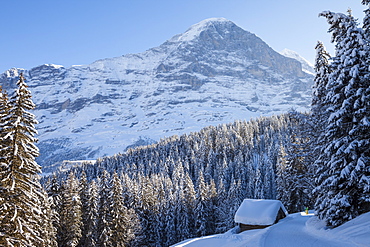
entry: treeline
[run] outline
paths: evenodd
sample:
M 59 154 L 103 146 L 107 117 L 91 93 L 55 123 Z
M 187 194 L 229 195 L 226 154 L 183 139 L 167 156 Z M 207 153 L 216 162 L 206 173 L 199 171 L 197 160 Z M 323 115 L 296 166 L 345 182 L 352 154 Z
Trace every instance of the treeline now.
M 99 247 L 104 243 L 121 243 L 127 246 L 168 246 L 188 238 L 224 232 L 234 227 L 234 214 L 244 198 L 273 199 L 277 197 L 285 201 L 288 208 L 294 212 L 312 204 L 309 195 L 311 181 L 304 181 L 312 178 L 310 170 L 298 155 L 305 151 L 299 137 L 301 127 L 308 119 L 307 115 L 294 112 L 280 116 L 265 117 L 247 122 L 236 121 L 232 124 L 207 127 L 196 133 L 167 138 L 154 145 L 129 150 L 128 152 L 99 160 L 94 165 L 88 164 L 73 168 L 67 173 L 59 173 L 48 179 L 45 186 L 50 198 L 53 198 L 53 208 L 56 214 L 54 224 L 58 233 L 58 241 L 62 243 L 74 238 L 82 246 L 86 246 L 86 241 L 90 241 L 88 246 L 93 246 L 91 240 Z M 291 181 L 286 176 L 286 166 L 294 161 L 299 164 L 303 175 L 298 182 L 291 171 Z M 288 148 L 293 139 L 298 143 L 294 149 Z M 64 229 L 81 229 L 79 232 Z M 68 198 L 73 198 L 74 202 L 67 202 Z M 69 216 L 64 219 L 65 212 L 69 212 Z M 121 219 L 119 223 L 114 222 L 117 217 Z M 73 214 L 77 219 L 70 221 Z M 294 188 L 294 194 L 288 191 Z M 73 190 L 71 184 L 76 184 Z M 84 230 L 87 226 L 91 230 Z M 106 246 L 120 246 L 114 244 Z

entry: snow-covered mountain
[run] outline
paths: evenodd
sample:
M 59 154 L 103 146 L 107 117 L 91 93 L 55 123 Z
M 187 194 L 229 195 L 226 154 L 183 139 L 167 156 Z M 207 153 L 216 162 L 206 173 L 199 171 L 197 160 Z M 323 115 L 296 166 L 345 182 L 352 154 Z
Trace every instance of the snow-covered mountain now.
M 280 52 L 283 55 L 287 57 L 292 58 L 298 61 L 302 64 L 302 68 L 304 72 L 314 75 L 315 74 L 314 67 L 310 62 L 301 56 L 296 52 L 288 49 L 284 49 L 284 50 Z
M 130 54 L 118 57 L 99 60 L 91 64 L 66 68 L 58 65 L 46 64 L 28 70 L 18 69 L 11 69 L 0 75 L 0 85 L 9 90 L 14 87 L 19 73 L 23 72 L 32 93 L 34 102 L 38 105 L 35 111 L 38 121 L 40 157 L 37 161 L 45 167 L 63 160 L 91 159 L 124 151 L 126 147 L 136 143 L 143 144 L 168 136 L 196 131 L 206 126 L 232 122 L 237 119 L 248 119 L 262 115 L 270 115 L 287 111 L 292 108 L 307 111 L 310 101 L 313 76 L 302 71 L 301 63 L 276 52 L 255 35 L 237 26 L 232 22 L 222 18 L 211 18 L 194 25 L 185 32 L 175 36 L 159 46 L 138 54 Z

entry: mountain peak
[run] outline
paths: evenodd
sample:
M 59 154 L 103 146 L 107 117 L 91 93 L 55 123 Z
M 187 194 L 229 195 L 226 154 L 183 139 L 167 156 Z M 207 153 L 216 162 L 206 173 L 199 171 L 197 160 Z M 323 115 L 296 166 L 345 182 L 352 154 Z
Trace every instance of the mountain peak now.
M 225 18 L 221 18 L 223 17 L 219 18 L 210 18 L 200 21 L 200 22 L 193 25 L 188 29 L 200 29 L 209 27 L 210 25 L 231 24 L 236 25 L 233 22 Z
M 232 26 L 236 26 L 233 22 L 228 20 L 224 18 L 209 18 L 191 26 L 185 33 L 177 35 L 171 39 L 173 40 L 171 41 L 184 42 L 191 41 L 200 36 L 200 34 L 204 31 L 211 29 L 218 29 L 221 27 L 225 27 L 225 30 L 227 30 Z

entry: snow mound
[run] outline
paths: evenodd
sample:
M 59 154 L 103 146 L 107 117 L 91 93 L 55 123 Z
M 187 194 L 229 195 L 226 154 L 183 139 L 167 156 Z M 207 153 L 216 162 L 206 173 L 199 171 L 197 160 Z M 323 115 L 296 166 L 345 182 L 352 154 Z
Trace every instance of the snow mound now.
M 325 226 L 325 222 L 315 217 L 310 218 L 306 223 L 306 230 L 312 234 L 331 239 L 338 239 L 352 243 L 351 247 L 352 246 L 370 246 L 370 212 L 368 212 L 359 216 L 352 220 L 338 227 L 333 229 L 329 229 Z

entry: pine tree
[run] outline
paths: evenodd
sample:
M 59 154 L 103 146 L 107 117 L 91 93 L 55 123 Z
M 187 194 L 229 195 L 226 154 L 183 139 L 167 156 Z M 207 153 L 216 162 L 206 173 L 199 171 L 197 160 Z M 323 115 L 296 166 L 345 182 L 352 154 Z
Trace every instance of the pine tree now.
M 215 233 L 223 233 L 227 231 L 228 229 L 228 223 L 227 225 L 229 215 L 228 214 L 229 205 L 227 203 L 227 199 L 226 188 L 225 188 L 223 180 L 221 178 L 218 188 L 218 193 L 217 191 L 218 197 L 217 204 L 215 212 L 216 219 L 215 222 L 216 226 Z
M 97 246 L 106 247 L 113 246 L 112 240 L 111 219 L 109 200 L 109 198 L 111 187 L 109 181 L 109 173 L 105 170 L 100 178 L 98 182 L 99 186 L 99 200 L 97 230 Z
M 175 211 L 175 200 L 174 198 L 175 196 L 172 191 L 167 191 L 166 198 L 166 202 L 164 205 L 165 209 L 164 220 L 164 225 L 165 237 L 164 246 L 170 246 L 175 243 L 177 242 L 176 233 L 175 216 L 176 218 L 178 212 Z
M 62 201 L 61 195 L 62 191 L 61 190 L 60 182 L 57 177 L 54 173 L 51 178 L 50 177 L 44 186 L 46 190 L 48 199 L 49 201 L 51 213 L 51 217 L 49 217 L 49 219 L 52 223 L 56 231 L 56 234 L 57 242 L 59 242 L 61 234 L 60 221 L 60 217 L 59 217 L 61 210 L 61 199 Z
M 81 234 L 81 238 L 78 246 L 88 246 L 85 244 L 88 240 L 88 232 L 90 227 L 91 222 L 89 222 L 90 208 L 90 202 L 89 185 L 87 181 L 86 175 L 87 174 L 83 171 L 80 177 L 80 183 L 79 194 L 81 202 L 82 221 Z
M 34 115 L 27 111 L 34 109 L 35 106 L 31 99 L 31 94 L 27 87 L 22 73 L 17 83 L 18 87 L 9 102 L 9 111 L 5 117 L 1 119 L 1 131 L 2 143 L 0 152 L 1 156 L 0 163 L 0 192 L 1 196 L 0 213 L 0 245 L 5 246 L 45 246 L 47 241 L 43 238 L 41 224 L 45 219 L 43 207 L 44 195 L 40 184 L 38 175 L 41 171 L 40 166 L 35 162 L 35 158 L 39 155 L 39 151 L 34 143 L 38 140 L 34 137 L 37 133 L 34 126 L 37 122 Z M 1 109 L 7 108 L 7 104 L 1 103 Z
M 330 68 L 329 64 L 330 56 L 327 52 L 322 42 L 318 41 L 318 42 L 315 48 L 316 49 L 315 70 L 315 75 L 311 107 L 312 115 L 315 121 L 315 124 L 318 125 L 316 132 L 321 133 L 323 126 L 328 114 L 326 112 L 325 99 L 327 92 L 326 88 L 328 84 L 329 76 L 330 72 Z
M 287 172 L 287 163 L 288 163 L 286 159 L 287 155 L 284 145 L 281 144 L 280 147 L 278 162 L 276 169 L 276 176 L 277 192 L 276 199 L 280 200 L 285 207 L 287 208 L 290 203 L 290 192 L 289 180 L 290 182 L 289 176 Z M 290 213 L 290 209 L 286 209 L 289 211 Z
M 185 237 L 188 237 L 186 238 L 194 237 L 195 235 L 195 212 L 196 194 L 193 182 L 190 177 L 189 173 L 185 173 L 184 190 L 184 195 L 185 213 L 188 219 L 188 227 L 189 235 Z
M 112 182 L 110 195 L 109 202 L 111 210 L 110 214 L 111 216 L 110 228 L 112 233 L 112 246 L 118 247 L 125 246 L 134 238 L 132 226 L 130 223 L 130 216 L 128 210 L 124 204 L 123 192 L 122 183 L 116 172 L 112 177 Z
M 239 183 L 232 177 L 231 181 L 232 181 L 230 186 L 227 198 L 228 211 L 227 224 L 227 228 L 231 228 L 235 226 L 234 217 L 236 212 L 240 205 L 242 201 L 238 196 L 238 195 L 240 188 L 240 183 Z
M 63 185 L 62 194 L 62 202 L 60 216 L 60 228 L 61 228 L 59 244 L 62 246 L 70 247 L 74 247 L 78 245 L 82 236 L 82 210 L 82 205 L 79 192 L 79 181 L 75 176 L 73 172 L 70 172 L 68 178 Z
M 187 203 L 185 196 L 185 183 L 186 183 L 184 171 L 182 164 L 176 166 L 174 172 L 173 178 L 174 182 L 173 184 L 174 186 L 173 204 L 174 210 L 173 208 L 174 214 L 174 226 L 176 230 L 175 234 L 174 243 L 179 242 L 190 237 L 189 218 L 187 207 L 186 203 Z
M 207 225 L 206 223 L 207 231 L 207 235 L 214 234 L 215 232 L 216 226 L 215 221 L 216 223 L 216 216 L 215 214 L 217 202 L 217 192 L 215 183 L 213 179 L 213 177 L 207 185 L 207 204 L 206 202 L 207 210 Z
M 325 219 L 328 225 L 335 227 L 355 217 L 366 210 L 370 201 L 370 173 L 368 168 L 370 152 L 370 132 L 369 105 L 370 87 L 368 77 L 368 66 L 366 62 L 368 54 L 368 49 L 365 43 L 363 30 L 357 27 L 357 23 L 352 16 L 326 11 L 320 15 L 326 17 L 330 26 L 329 31 L 333 33 L 332 39 L 336 44 L 336 54 L 331 65 L 332 71 L 329 76 L 327 101 L 331 112 L 325 132 L 329 144 L 322 150 L 324 167 L 319 171 L 318 186 L 315 190 L 318 194 L 316 205 L 319 217 Z
M 43 238 L 45 241 L 45 246 L 50 247 L 58 247 L 57 236 L 57 228 L 56 228 L 52 219 L 56 219 L 56 213 L 54 209 L 53 211 L 53 200 L 47 196 L 46 191 L 43 191 L 43 196 L 44 200 L 43 205 L 43 216 L 44 214 L 43 220 L 41 223 L 42 235 L 44 236 Z
M 286 146 L 286 147 L 281 146 L 279 161 L 279 164 L 277 168 L 277 182 L 279 186 L 277 198 L 281 200 L 289 212 L 298 212 L 302 210 L 306 207 L 312 207 L 311 196 L 311 192 L 313 188 L 313 174 L 311 154 L 312 150 L 310 147 L 310 139 L 311 133 L 306 131 L 307 129 L 308 116 L 294 111 L 293 111 L 288 114 L 290 118 L 291 126 L 290 135 L 290 139 Z
M 208 202 L 207 194 L 208 196 L 207 190 L 202 171 L 200 171 L 197 183 L 197 194 L 195 212 L 195 218 L 196 220 L 195 225 L 196 233 L 198 237 L 207 235 L 207 223 L 208 215 L 207 200 Z
M 370 0 L 362 0 L 362 4 L 368 7 L 365 11 L 364 9 L 365 15 L 363 21 L 363 27 L 365 34 L 365 35 L 367 42 L 369 42 L 370 40 Z M 366 43 L 368 44 L 370 43 Z
M 8 124 L 6 120 L 8 117 L 10 109 L 10 105 L 9 101 L 8 96 L 5 90 L 4 91 L 0 85 L 0 138 L 1 136 L 0 143 L 0 151 L 3 153 L 0 153 L 0 160 L 3 160 L 5 154 L 3 150 L 7 147 L 10 146 L 10 140 L 9 138 L 5 138 L 6 133 L 5 129 L 7 128 L 7 124 Z
M 94 247 L 96 246 L 97 238 L 97 229 L 98 207 L 98 188 L 96 183 L 94 179 L 89 185 L 88 187 L 88 191 L 87 214 L 85 214 L 84 222 L 85 226 L 85 241 L 84 241 L 82 246 L 89 247 Z
M 317 170 L 318 168 L 323 169 L 324 166 L 322 156 L 320 155 L 321 151 L 327 144 L 325 129 L 330 112 L 329 103 L 326 99 L 326 96 L 329 90 L 327 90 L 331 68 L 329 64 L 330 56 L 326 51 L 324 45 L 319 40 L 315 48 L 316 49 L 315 70 L 316 75 L 315 75 L 311 107 L 311 121 L 312 125 L 310 135 L 310 143 L 312 150 L 311 157 L 316 157 L 316 159 L 313 163 L 312 168 L 313 170 Z

